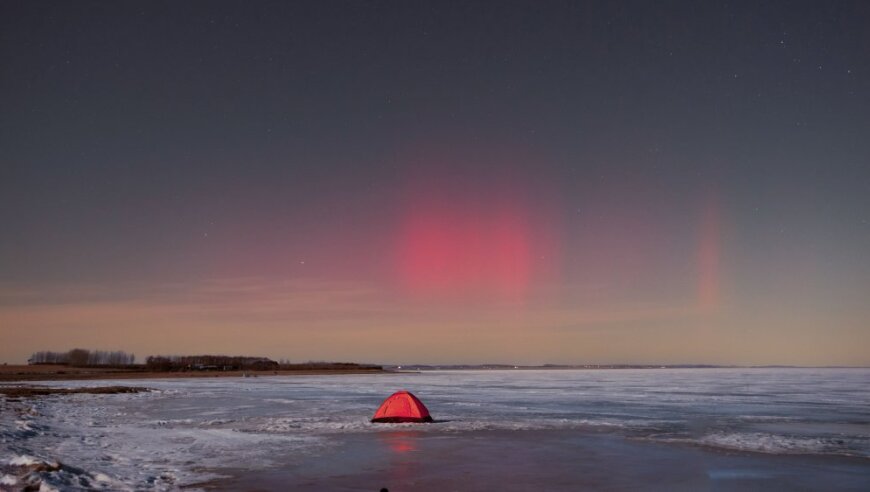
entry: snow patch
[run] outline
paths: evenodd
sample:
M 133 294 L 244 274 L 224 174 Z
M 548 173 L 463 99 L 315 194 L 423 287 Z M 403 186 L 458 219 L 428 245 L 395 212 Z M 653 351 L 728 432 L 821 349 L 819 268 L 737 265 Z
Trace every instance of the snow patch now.
M 37 458 L 27 455 L 21 455 L 13 457 L 8 461 L 9 465 L 16 466 L 25 466 L 36 465 L 44 463 L 43 461 Z

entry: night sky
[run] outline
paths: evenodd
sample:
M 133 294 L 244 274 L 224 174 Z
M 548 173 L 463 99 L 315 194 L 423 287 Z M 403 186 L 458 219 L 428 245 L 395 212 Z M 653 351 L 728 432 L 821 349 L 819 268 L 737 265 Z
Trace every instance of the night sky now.
M 870 364 L 870 2 L 326 2 L 57 2 L 0 0 L 0 361 L 22 362 L 34 351 L 82 347 L 134 351 L 141 359 L 150 354 L 219 353 L 386 363 L 567 363 Z

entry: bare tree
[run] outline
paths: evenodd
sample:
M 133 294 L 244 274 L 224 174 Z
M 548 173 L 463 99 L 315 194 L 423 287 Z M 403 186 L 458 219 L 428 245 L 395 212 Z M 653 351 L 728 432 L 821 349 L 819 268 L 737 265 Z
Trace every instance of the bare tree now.
M 88 350 L 82 349 L 77 348 L 70 351 L 69 354 L 69 365 L 74 366 L 87 366 L 90 361 L 90 353 Z
M 123 351 L 115 351 L 89 350 L 77 348 L 66 352 L 39 351 L 34 353 L 28 361 L 31 364 L 62 364 L 74 366 L 123 366 L 135 364 L 135 354 L 128 354 Z

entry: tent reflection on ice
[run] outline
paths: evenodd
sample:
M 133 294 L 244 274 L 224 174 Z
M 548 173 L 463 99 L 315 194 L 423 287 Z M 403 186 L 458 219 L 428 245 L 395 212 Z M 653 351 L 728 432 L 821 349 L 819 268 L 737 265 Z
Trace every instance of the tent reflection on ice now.
M 407 391 L 398 391 L 386 399 L 380 406 L 375 413 L 371 421 L 375 423 L 415 423 L 434 422 L 428 410 L 424 404 L 415 396 L 411 393 Z

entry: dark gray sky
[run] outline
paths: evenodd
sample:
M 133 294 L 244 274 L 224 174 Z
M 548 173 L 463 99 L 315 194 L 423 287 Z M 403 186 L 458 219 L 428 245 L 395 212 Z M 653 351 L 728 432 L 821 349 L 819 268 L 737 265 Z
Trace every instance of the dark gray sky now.
M 1 0 L 0 7 L 0 303 L 4 332 L 17 322 L 46 335 L 81 325 L 94 326 L 93 343 L 124 344 L 124 325 L 141 314 L 80 314 L 73 320 L 30 318 L 25 313 L 59 303 L 140 302 L 159 291 L 161 303 L 181 303 L 217 279 L 258 279 L 262 288 L 290 282 L 289 299 L 308 289 L 366 289 L 389 314 L 361 318 L 349 333 L 378 333 L 373 326 L 400 326 L 437 305 L 445 331 L 489 334 L 502 317 L 469 314 L 494 310 L 493 303 L 525 306 L 513 329 L 530 337 L 530 353 L 504 347 L 456 356 L 452 344 L 417 352 L 414 360 L 475 360 L 485 357 L 536 360 L 670 360 L 870 362 L 851 347 L 870 339 L 866 302 L 870 289 L 870 6 L 867 2 L 33 2 Z M 590 351 L 565 351 L 564 346 L 583 346 L 589 328 L 615 325 L 666 340 L 658 350 L 616 350 L 622 339 Z M 337 352 L 348 357 L 397 360 L 396 352 L 365 348 Z M 253 315 L 240 324 L 274 338 L 276 327 Z M 285 306 L 287 337 L 299 337 L 298 308 Z M 20 357 L 38 342 L 23 335 L 2 357 Z M 796 344 L 765 353 L 764 345 L 784 335 Z M 309 351 L 328 358 L 327 342 L 312 339 Z M 712 330 L 697 339 L 667 326 Z M 761 333 L 758 339 L 727 345 L 746 332 Z M 183 322 L 207 331 L 214 318 Z M 143 349 L 163 350 L 158 342 L 141 342 Z M 236 339 L 225 333 L 219 338 L 231 348 Z

